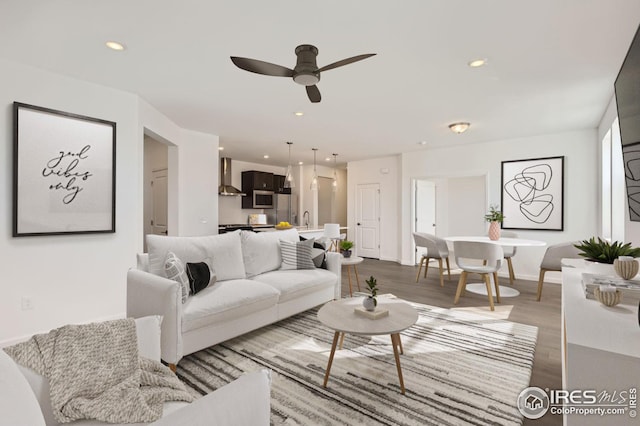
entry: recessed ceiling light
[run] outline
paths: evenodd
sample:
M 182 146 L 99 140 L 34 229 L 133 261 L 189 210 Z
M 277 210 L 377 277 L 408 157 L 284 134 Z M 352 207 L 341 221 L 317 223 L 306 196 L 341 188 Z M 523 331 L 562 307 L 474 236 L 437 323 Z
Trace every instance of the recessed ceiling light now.
M 425 141 L 421 141 L 417 143 L 420 145 L 425 145 L 428 143 Z
M 299 165 L 303 165 L 304 164 L 303 161 L 299 161 L 298 164 Z
M 468 61 L 468 66 L 474 68 L 481 67 L 487 64 L 487 59 L 485 58 L 478 58 L 480 59 L 475 59 L 469 62 Z
M 453 123 L 448 126 L 454 133 L 460 134 L 464 132 L 470 127 L 470 123 L 466 122 L 456 122 L 458 123 Z
M 219 146 L 218 150 L 219 148 L 219 151 L 223 151 L 224 149 L 224 147 L 223 146 Z
M 325 160 L 326 161 L 331 161 L 331 158 L 330 157 L 326 157 Z
M 265 159 L 268 159 L 270 157 L 268 156 L 270 155 L 267 154 L 263 155 L 264 160 Z
M 118 42 L 114 41 L 108 41 L 104 44 L 112 50 L 121 51 L 125 50 L 125 46 L 122 44 Z
M 304 115 L 304 112 L 300 111 L 296 111 L 298 112 L 294 112 L 294 115 L 299 117 Z

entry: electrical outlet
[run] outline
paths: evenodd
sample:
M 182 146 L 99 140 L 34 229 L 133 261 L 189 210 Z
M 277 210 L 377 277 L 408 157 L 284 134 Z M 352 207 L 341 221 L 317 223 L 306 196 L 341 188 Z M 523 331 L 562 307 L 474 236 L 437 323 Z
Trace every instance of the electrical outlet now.
M 21 306 L 22 310 L 30 310 L 34 309 L 33 302 L 32 298 L 23 296 L 21 300 Z

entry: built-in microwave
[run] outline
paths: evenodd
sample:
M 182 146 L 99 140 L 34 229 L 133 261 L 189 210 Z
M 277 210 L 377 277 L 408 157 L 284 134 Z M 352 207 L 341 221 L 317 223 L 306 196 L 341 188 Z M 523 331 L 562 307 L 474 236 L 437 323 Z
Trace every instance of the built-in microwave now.
M 270 209 L 274 207 L 274 191 L 256 190 L 252 190 L 253 204 L 253 208 L 260 209 Z

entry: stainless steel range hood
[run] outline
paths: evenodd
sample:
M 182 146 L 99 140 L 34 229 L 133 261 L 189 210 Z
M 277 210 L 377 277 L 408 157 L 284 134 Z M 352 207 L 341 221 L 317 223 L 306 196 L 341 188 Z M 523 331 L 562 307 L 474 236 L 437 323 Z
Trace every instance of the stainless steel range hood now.
M 228 196 L 245 196 L 246 194 L 241 192 L 240 190 L 232 186 L 231 183 L 232 179 L 231 158 L 225 157 L 220 159 L 220 176 L 221 176 L 219 188 L 219 195 Z

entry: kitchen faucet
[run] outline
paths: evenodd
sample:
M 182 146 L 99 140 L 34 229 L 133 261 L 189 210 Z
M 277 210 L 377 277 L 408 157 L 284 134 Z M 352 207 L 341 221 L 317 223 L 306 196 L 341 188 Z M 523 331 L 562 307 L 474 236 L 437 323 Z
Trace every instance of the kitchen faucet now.
M 306 225 L 306 228 L 309 229 L 309 219 L 310 215 L 309 211 L 305 211 L 303 214 L 303 217 L 304 225 Z

